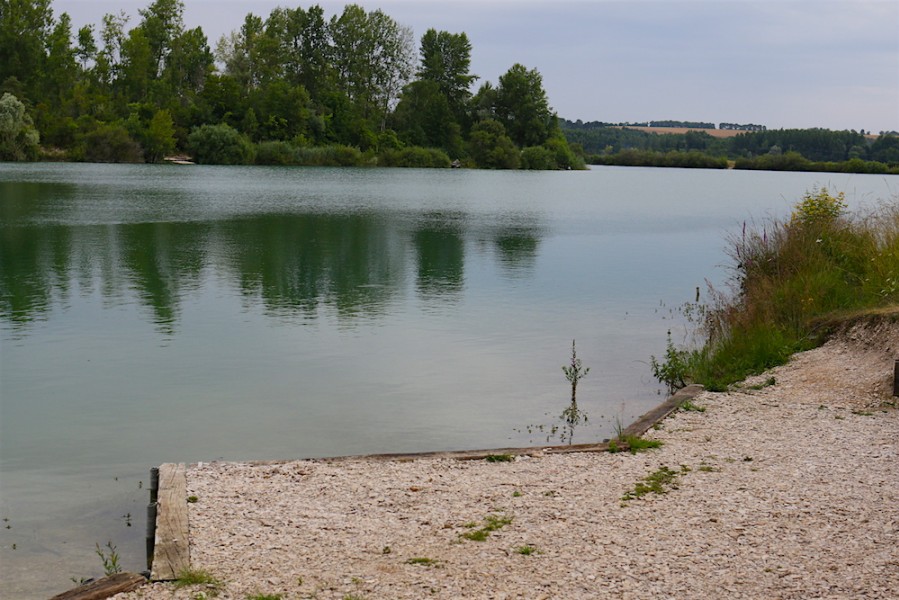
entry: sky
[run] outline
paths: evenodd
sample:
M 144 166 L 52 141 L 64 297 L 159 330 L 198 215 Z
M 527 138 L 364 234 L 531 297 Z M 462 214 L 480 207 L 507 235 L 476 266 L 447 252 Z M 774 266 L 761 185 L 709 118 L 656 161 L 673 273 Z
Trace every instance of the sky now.
M 561 118 L 586 121 L 635 122 L 666 119 L 711 122 L 757 123 L 774 129 L 822 127 L 836 130 L 899 131 L 899 0 L 419 0 L 356 0 L 368 10 L 381 9 L 400 24 L 411 28 L 417 42 L 429 28 L 467 34 L 472 44 L 471 72 L 480 77 L 473 91 L 486 80 L 494 84 L 515 63 L 539 70 L 551 105 Z M 268 0 L 185 0 L 184 25 L 203 28 L 212 49 L 222 35 L 239 28 L 247 12 L 266 18 L 273 7 L 322 5 L 327 17 L 340 13 L 348 2 L 328 0 L 307 2 Z M 75 29 L 88 23 L 99 27 L 103 15 L 123 10 L 132 16 L 129 28 L 139 23 L 138 11 L 153 0 L 53 0 L 54 15 L 69 12 Z

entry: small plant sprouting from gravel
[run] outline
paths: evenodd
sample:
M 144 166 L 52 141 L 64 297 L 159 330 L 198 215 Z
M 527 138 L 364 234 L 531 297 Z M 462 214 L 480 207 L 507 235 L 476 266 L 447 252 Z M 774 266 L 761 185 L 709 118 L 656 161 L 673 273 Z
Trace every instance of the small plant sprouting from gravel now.
M 645 477 L 644 479 L 636 483 L 634 489 L 627 492 L 622 496 L 622 501 L 626 502 L 632 500 L 638 499 L 650 493 L 661 495 L 665 494 L 672 489 L 677 489 L 677 485 L 676 481 L 678 476 L 688 471 L 688 467 L 682 466 L 680 471 L 673 470 L 664 465 L 662 465 L 654 472 Z
M 539 550 L 535 546 L 528 544 L 515 548 L 515 552 L 522 555 L 528 556 L 539 553 Z
M 510 454 L 492 454 L 485 457 L 486 462 L 494 463 L 499 462 L 510 462 L 514 461 L 514 456 Z
M 205 585 L 216 591 L 223 583 L 215 577 L 209 572 L 202 569 L 193 569 L 189 568 L 179 573 L 177 578 L 174 583 L 175 589 L 195 585 Z
M 250 596 L 248 596 L 247 600 L 283 600 L 283 596 L 280 594 L 257 594 Z
M 695 404 L 692 400 L 688 400 L 680 405 L 680 410 L 688 412 L 705 412 L 706 408 Z
M 757 391 L 772 386 L 776 384 L 776 380 L 774 376 L 767 378 L 764 382 L 754 385 L 748 386 L 748 389 Z
M 515 490 L 512 494 L 512 496 L 517 498 L 522 496 L 522 494 L 519 490 Z
M 460 537 L 473 541 L 485 541 L 491 533 L 498 530 L 511 523 L 513 518 L 507 515 L 488 515 L 484 520 L 484 526 L 464 533 Z
M 647 450 L 661 447 L 664 444 L 659 440 L 646 439 L 637 436 L 627 435 L 622 435 L 608 443 L 608 452 L 615 453 L 627 451 L 633 454 Z
M 192 495 L 187 498 L 187 503 L 197 503 L 199 499 L 198 496 L 194 495 Z
M 407 560 L 405 564 L 416 565 L 431 566 L 435 566 L 439 563 L 437 560 L 426 557 L 414 557 Z

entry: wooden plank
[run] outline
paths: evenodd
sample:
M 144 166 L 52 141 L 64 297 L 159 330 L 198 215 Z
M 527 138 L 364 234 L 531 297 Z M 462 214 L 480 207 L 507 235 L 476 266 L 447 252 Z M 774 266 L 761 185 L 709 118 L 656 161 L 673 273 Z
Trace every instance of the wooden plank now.
M 118 573 L 78 587 L 55 596 L 50 600 L 104 600 L 116 594 L 134 590 L 148 581 L 143 575 L 132 573 Z
M 186 472 L 184 464 L 165 463 L 159 467 L 159 488 L 157 496 L 157 522 L 154 553 L 150 580 L 155 581 L 170 581 L 178 578 L 180 574 L 189 568 L 189 544 Z
M 691 384 L 679 390 L 665 401 L 643 415 L 639 418 L 622 432 L 624 435 L 641 436 L 652 427 L 663 420 L 675 410 L 689 400 L 691 400 L 701 393 L 704 389 L 703 385 L 695 384 Z

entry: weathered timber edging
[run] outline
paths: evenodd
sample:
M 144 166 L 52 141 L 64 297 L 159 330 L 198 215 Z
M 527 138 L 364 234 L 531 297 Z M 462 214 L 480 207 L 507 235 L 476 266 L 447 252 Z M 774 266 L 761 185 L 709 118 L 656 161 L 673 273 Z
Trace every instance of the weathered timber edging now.
M 167 463 L 159 466 L 159 483 L 156 506 L 157 517 L 154 548 L 150 580 L 155 581 L 169 581 L 177 579 L 180 574 L 189 569 L 189 542 L 187 500 L 186 469 L 184 464 Z
M 461 460 L 481 460 L 491 456 L 506 454 L 513 455 L 535 455 L 583 452 L 604 452 L 608 450 L 608 441 L 598 443 L 531 447 L 482 449 L 474 450 L 358 455 L 310 459 L 319 462 L 338 462 L 358 460 L 410 461 L 419 459 L 438 458 Z M 625 436 L 641 436 L 654 425 L 664 419 L 682 404 L 694 398 L 705 389 L 702 385 L 692 384 L 678 391 L 663 402 L 640 417 L 621 433 Z M 245 461 L 245 464 L 262 465 L 275 465 L 289 463 L 295 460 L 274 460 L 272 461 Z
M 103 600 L 119 593 L 131 591 L 143 585 L 147 580 L 143 575 L 132 573 L 118 573 L 78 587 L 54 596 L 49 600 Z

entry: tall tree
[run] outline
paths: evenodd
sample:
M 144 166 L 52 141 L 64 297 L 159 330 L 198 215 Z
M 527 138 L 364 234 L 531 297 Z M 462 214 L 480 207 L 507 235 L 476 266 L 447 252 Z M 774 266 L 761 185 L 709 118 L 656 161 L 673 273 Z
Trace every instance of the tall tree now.
M 11 78 L 15 78 L 22 83 L 29 94 L 34 96 L 42 78 L 45 60 L 46 44 L 54 25 L 51 0 L 0 0 L 0 84 Z
M 421 63 L 418 75 L 420 79 L 435 82 L 441 92 L 446 98 L 457 119 L 461 118 L 464 108 L 471 97 L 471 84 L 479 78 L 470 73 L 470 65 L 471 43 L 465 33 L 456 34 L 430 29 L 422 36 L 420 48 Z
M 535 69 L 529 70 L 521 64 L 516 63 L 504 75 L 500 76 L 495 99 L 495 112 L 498 119 L 504 126 L 509 137 L 520 147 L 541 145 L 548 139 L 554 125 L 554 116 L 549 106 L 547 97 L 543 87 L 541 74 Z
M 403 87 L 409 80 L 412 70 L 412 37 L 409 28 L 401 26 L 379 9 L 368 14 L 359 5 L 347 5 L 340 16 L 332 18 L 330 27 L 334 46 L 334 65 L 339 84 L 358 107 L 363 117 L 371 120 L 383 129 L 388 111 L 393 107 Z
M 164 70 L 167 58 L 173 47 L 174 41 L 183 33 L 183 16 L 184 6 L 181 0 L 156 0 L 145 9 L 138 10 L 142 20 L 140 25 L 146 38 L 155 70 L 153 77 L 158 78 Z

